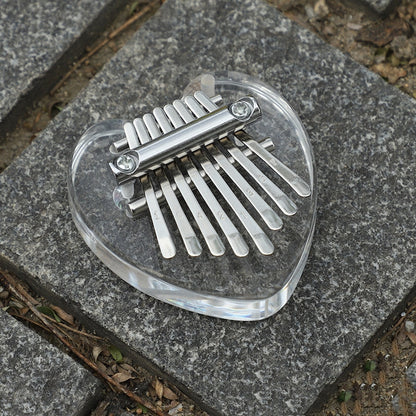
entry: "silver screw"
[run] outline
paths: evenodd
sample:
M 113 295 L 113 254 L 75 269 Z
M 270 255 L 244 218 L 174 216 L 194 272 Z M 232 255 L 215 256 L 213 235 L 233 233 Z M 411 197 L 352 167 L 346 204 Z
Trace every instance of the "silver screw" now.
M 230 108 L 231 113 L 236 117 L 240 119 L 244 119 L 248 118 L 251 114 L 253 110 L 251 106 L 248 102 L 244 101 L 239 101 L 234 103 L 233 103 Z
M 133 172 L 136 167 L 136 163 L 133 157 L 127 154 L 126 154 L 119 156 L 116 161 L 116 165 L 118 169 L 124 172 Z

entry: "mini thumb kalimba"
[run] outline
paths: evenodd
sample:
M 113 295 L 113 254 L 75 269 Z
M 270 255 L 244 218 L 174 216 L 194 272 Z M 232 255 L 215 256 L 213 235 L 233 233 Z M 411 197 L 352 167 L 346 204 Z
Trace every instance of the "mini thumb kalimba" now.
M 198 313 L 235 320 L 256 320 L 265 318 L 277 312 L 289 299 L 302 273 L 311 244 L 316 214 L 316 191 L 313 154 L 307 135 L 299 119 L 283 98 L 269 86 L 249 76 L 234 72 L 201 75 L 189 84 L 181 98 L 146 112 L 133 120 L 110 120 L 93 125 L 81 138 L 75 150 L 69 174 L 69 198 L 74 221 L 89 247 L 115 273 L 134 287 L 158 299 Z

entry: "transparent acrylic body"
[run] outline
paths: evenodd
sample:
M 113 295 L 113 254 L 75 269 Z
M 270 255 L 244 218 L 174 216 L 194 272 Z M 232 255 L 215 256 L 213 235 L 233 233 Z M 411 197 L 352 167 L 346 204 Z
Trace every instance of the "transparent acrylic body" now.
M 184 96 L 202 89 L 208 96 L 221 95 L 226 104 L 248 95 L 258 99 L 263 114 L 262 119 L 249 126 L 246 131 L 255 139 L 271 138 L 274 144 L 273 155 L 307 182 L 311 189 L 311 196 L 300 198 L 281 178 L 259 159 L 253 159 L 254 163 L 285 192 L 298 208 L 295 215 L 288 216 L 281 213 L 265 193 L 254 186 L 257 190 L 283 220 L 283 227 L 279 230 L 269 230 L 252 208 L 244 195 L 234 188 L 235 193 L 272 242 L 275 248 L 272 255 L 262 255 L 250 239 L 241 223 L 223 201 L 220 194 L 209 184 L 218 200 L 243 236 L 250 250 L 246 257 L 235 256 L 224 237 L 225 254 L 219 257 L 213 257 L 205 247 L 201 255 L 197 257 L 190 257 L 183 246 L 173 218 L 166 205 L 160 205 L 177 246 L 177 255 L 170 259 L 163 258 L 159 249 L 148 210 L 144 210 L 137 219 L 129 218 L 122 208 L 124 203 L 116 189 L 117 185 L 107 163 L 113 157 L 109 150 L 111 144 L 124 137 L 123 120 L 108 120 L 94 125 L 84 133 L 75 149 L 68 176 L 69 201 L 74 221 L 86 243 L 102 262 L 121 278 L 137 289 L 164 302 L 198 313 L 221 318 L 246 321 L 266 319 L 283 307 L 292 294 L 302 274 L 312 241 L 316 215 L 316 185 L 314 159 L 309 139 L 298 117 L 288 104 L 274 89 L 260 81 L 244 74 L 232 72 L 226 72 L 200 76 L 191 82 L 185 90 Z M 216 228 L 221 237 L 221 228 Z

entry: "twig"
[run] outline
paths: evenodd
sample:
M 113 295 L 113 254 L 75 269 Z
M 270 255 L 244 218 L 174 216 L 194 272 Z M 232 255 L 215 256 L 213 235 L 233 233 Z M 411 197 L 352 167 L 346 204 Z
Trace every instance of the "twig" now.
M 103 340 L 103 338 L 101 337 L 90 334 L 87 333 L 76 329 L 69 326 L 61 322 L 55 321 L 57 320 L 45 314 L 43 314 L 44 317 L 50 321 L 62 327 L 75 333 L 79 334 L 83 336 L 92 338 L 98 340 Z
M 5 272 L 0 272 L 0 282 L 8 291 L 12 293 L 28 306 L 31 311 L 67 348 L 108 383 L 137 403 L 144 406 L 158 416 L 167 416 L 167 414 L 157 408 L 151 403 L 145 399 L 143 399 L 114 380 L 104 372 L 100 370 L 96 364 L 86 357 L 80 352 L 63 336 L 59 332 L 56 327 L 49 322 L 41 312 L 40 313 L 29 299 L 33 299 L 21 286 L 17 289 L 13 284 L 15 281 L 12 276 Z
M 27 297 L 28 300 L 34 305 L 38 305 L 40 302 L 32 297 L 24 288 L 19 282 L 15 280 L 13 276 L 8 273 L 1 271 L 0 273 L 0 277 L 2 277 L 6 278 L 5 274 L 6 276 L 7 274 L 7 280 L 6 284 L 10 285 L 10 284 L 19 291 L 26 293 Z
M 412 355 L 408 361 L 407 366 L 408 367 L 410 367 L 416 360 L 416 350 Z
M 26 316 L 14 313 L 10 313 L 10 315 L 21 319 L 26 321 L 39 327 L 48 332 L 50 332 L 50 329 L 47 327 L 38 322 L 27 317 Z
M 78 61 L 74 65 L 63 77 L 55 86 L 50 92 L 50 95 L 53 96 L 56 92 L 73 73 L 86 61 L 106 45 L 119 34 L 131 25 L 137 20 L 145 14 L 152 10 L 157 3 L 161 3 L 161 0 L 154 0 L 152 1 L 123 24 L 108 35 L 106 39 L 105 39 Z
M 390 335 L 394 330 L 398 328 L 409 315 L 410 313 L 416 309 L 416 304 L 414 305 L 412 305 L 409 309 L 405 314 L 405 315 L 401 317 L 397 323 L 384 335 L 386 336 Z

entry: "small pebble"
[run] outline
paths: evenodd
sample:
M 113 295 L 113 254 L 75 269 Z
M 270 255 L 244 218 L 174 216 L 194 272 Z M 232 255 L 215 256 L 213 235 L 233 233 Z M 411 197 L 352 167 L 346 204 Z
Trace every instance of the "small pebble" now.
M 329 11 L 328 7 L 325 0 L 318 0 L 315 4 L 313 9 L 315 14 L 318 19 L 320 19 L 328 15 Z
M 352 22 L 348 22 L 347 25 L 348 28 L 352 30 L 358 31 L 358 30 L 362 29 L 363 25 L 361 24 L 354 23 Z
M 407 332 L 414 332 L 415 328 L 415 323 L 413 321 L 407 320 L 405 322 L 405 328 Z
M 303 8 L 305 8 L 305 12 L 307 16 L 310 20 L 315 18 L 315 14 L 312 6 L 308 4 Z
M 177 404 L 179 405 L 174 408 L 169 410 L 168 413 L 170 415 L 175 416 L 179 414 L 180 413 L 182 413 L 183 408 L 182 404 Z
M 7 299 L 9 296 L 9 292 L 5 290 L 2 290 L 0 293 L 0 299 Z

